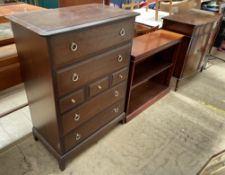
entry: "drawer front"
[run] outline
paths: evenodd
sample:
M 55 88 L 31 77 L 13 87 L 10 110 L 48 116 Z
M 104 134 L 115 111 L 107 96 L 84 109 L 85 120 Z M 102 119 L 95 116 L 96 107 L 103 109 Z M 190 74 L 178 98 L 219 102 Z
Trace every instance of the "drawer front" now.
M 58 95 L 61 96 L 74 90 L 79 88 L 84 85 L 95 80 L 100 77 L 102 77 L 129 64 L 131 44 L 126 45 L 109 52 L 103 54 L 86 61 L 83 62 L 79 64 L 76 64 L 68 68 L 63 69 L 58 72 L 57 73 Z
M 104 78 L 100 80 L 97 80 L 99 81 L 93 83 L 89 85 L 89 96 L 92 97 L 104 91 L 109 88 L 109 80 L 107 76 L 106 78 Z
M 114 73 L 113 72 L 112 79 L 112 85 L 115 85 L 121 82 L 122 81 L 126 80 L 128 76 L 128 67 L 125 68 Z
M 180 23 L 175 21 L 172 21 L 164 19 L 163 22 L 163 27 L 161 28 L 168 30 L 183 34 L 188 36 L 192 36 L 192 35 L 194 31 L 194 26 L 189 25 L 184 23 Z
M 76 92 L 69 95 L 60 100 L 59 105 L 60 103 L 60 109 L 61 113 L 62 113 L 74 107 L 83 102 L 85 98 L 84 94 L 84 90 L 83 89 L 76 91 Z
M 80 60 L 84 57 L 88 55 L 119 44 L 126 41 L 131 40 L 133 35 L 133 28 L 129 27 L 133 25 L 134 21 L 132 19 L 126 20 L 111 24 L 104 25 L 93 28 L 89 28 L 85 30 L 76 31 L 74 32 L 70 32 L 54 36 L 50 38 L 51 47 L 52 51 L 52 56 L 54 64 L 58 66 Z
M 113 104 L 117 101 L 122 99 L 125 98 L 126 92 L 126 83 L 123 83 L 93 98 L 84 104 L 71 111 L 67 113 L 62 116 L 63 126 L 63 131 L 64 135 L 66 134 L 75 128 L 79 126 L 83 123 L 90 119 L 100 112 L 107 108 Z
M 93 118 L 84 124 L 74 130 L 64 138 L 65 150 L 67 151 L 69 150 L 81 142 L 89 136 L 105 125 L 116 117 L 123 113 L 124 109 L 124 101 L 121 101 L 113 105 L 106 110 L 105 110 L 98 115 Z

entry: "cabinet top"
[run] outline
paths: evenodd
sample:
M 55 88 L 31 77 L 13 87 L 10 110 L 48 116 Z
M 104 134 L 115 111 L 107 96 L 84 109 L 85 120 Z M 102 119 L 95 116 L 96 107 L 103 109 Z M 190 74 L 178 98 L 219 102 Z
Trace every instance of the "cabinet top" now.
M 184 36 L 184 35 L 169 31 L 161 29 L 135 38 L 134 37 L 133 42 L 131 56 L 131 60 L 137 62 L 135 61 L 140 61 L 143 59 L 147 58 L 152 55 L 157 53 L 167 48 L 179 43 Z
M 210 23 L 215 22 L 216 18 L 217 18 L 217 14 L 214 13 L 196 9 L 190 9 L 192 10 L 182 12 L 177 14 L 172 15 L 162 18 L 171 21 L 173 21 L 190 25 L 198 26 L 200 25 L 204 25 Z
M 121 19 L 133 17 L 137 16 L 139 14 L 134 12 L 111 7 L 100 4 L 86 4 L 88 5 L 72 6 L 63 8 L 44 10 L 26 13 L 14 14 L 6 17 L 10 20 L 42 36 L 52 35 L 69 31 L 76 30 L 88 27 L 105 23 Z

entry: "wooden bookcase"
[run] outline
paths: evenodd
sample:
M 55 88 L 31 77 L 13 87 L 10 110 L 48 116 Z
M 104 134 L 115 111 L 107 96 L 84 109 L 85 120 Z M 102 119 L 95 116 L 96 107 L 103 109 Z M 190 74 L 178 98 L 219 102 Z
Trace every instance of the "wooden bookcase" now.
M 129 76 L 129 85 L 127 97 L 126 111 L 127 113 L 126 122 L 130 120 L 150 105 L 163 96 L 169 92 L 169 86 L 170 82 L 173 72 L 177 57 L 177 51 L 180 45 L 179 45 L 183 35 L 182 35 L 164 30 L 159 30 L 154 32 L 144 35 L 137 37 L 133 40 L 133 45 L 132 49 L 130 69 Z

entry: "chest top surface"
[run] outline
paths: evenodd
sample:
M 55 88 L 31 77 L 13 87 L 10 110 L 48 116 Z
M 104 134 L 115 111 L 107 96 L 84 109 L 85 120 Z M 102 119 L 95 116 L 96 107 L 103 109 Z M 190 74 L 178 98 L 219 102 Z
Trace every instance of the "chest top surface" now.
M 133 39 L 132 51 L 131 56 L 132 54 L 132 60 L 134 61 L 138 61 L 144 57 L 145 56 L 147 57 L 158 51 L 159 51 L 163 48 L 171 46 L 177 44 L 182 39 L 183 35 L 177 33 L 164 30 L 161 29 L 154 32 L 137 37 Z
M 188 11 L 187 11 L 172 15 L 162 18 L 170 21 L 174 21 L 177 22 L 191 25 L 196 26 L 204 25 L 210 23 L 214 22 L 216 20 L 217 16 L 218 15 L 214 13 L 196 9 L 192 9 Z
M 133 17 L 137 15 L 137 13 L 120 9 L 107 6 L 100 4 L 88 4 L 86 5 L 74 6 L 62 8 L 45 10 L 42 11 L 30 12 L 29 15 L 24 13 L 20 14 L 16 14 L 8 16 L 8 19 L 25 27 L 40 35 L 44 36 L 56 34 L 79 29 L 92 26 L 97 25 L 108 22 L 125 18 Z

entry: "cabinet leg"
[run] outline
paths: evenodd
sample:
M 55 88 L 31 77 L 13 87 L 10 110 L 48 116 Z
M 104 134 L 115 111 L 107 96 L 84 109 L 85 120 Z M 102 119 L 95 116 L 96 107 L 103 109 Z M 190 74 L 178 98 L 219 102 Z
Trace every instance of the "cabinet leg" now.
M 180 80 L 178 78 L 176 81 L 175 91 L 177 91 L 179 86 Z
M 39 140 L 37 136 L 35 135 L 34 131 L 32 132 L 33 138 L 36 142 L 37 141 Z
M 59 159 L 61 160 L 58 160 L 59 168 L 62 172 L 63 171 L 65 170 L 65 161 L 63 159 Z

